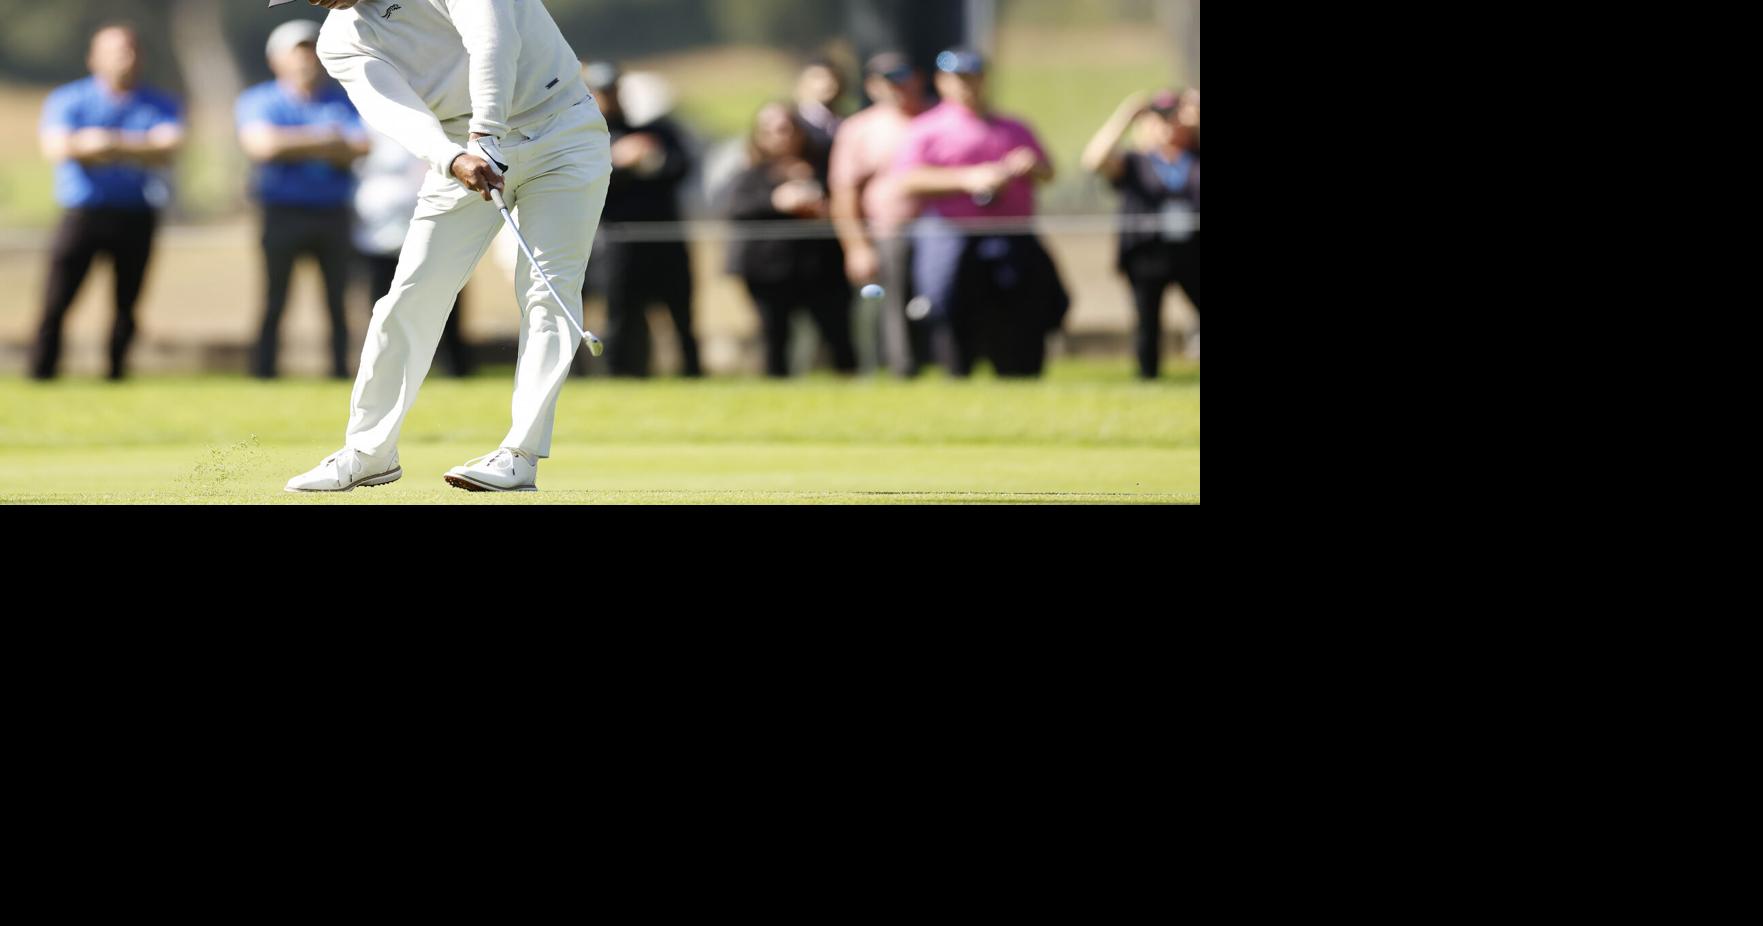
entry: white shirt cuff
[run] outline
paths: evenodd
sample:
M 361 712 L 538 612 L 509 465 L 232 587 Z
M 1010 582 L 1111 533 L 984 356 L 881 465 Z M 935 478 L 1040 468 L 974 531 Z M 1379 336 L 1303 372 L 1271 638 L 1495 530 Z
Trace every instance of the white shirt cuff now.
M 469 123 L 469 132 L 489 135 L 499 139 L 508 133 L 510 127 L 505 124 L 474 118 Z
M 465 148 L 450 141 L 443 145 L 437 145 L 431 153 L 428 160 L 438 174 L 444 177 L 452 177 L 451 166 L 454 160 L 460 155 L 467 153 Z

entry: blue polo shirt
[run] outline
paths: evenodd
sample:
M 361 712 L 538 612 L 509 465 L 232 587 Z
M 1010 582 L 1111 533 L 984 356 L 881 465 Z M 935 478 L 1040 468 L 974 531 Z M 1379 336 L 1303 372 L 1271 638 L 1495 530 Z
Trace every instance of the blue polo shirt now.
M 93 77 L 57 88 L 47 99 L 41 124 L 42 130 L 76 131 L 94 127 L 141 133 L 168 124 L 182 126 L 179 103 L 169 95 L 141 86 L 121 94 L 114 94 Z M 161 208 L 169 202 L 169 189 L 158 172 L 136 164 L 83 165 L 71 159 L 56 164 L 54 184 L 56 199 L 65 208 L 109 208 L 143 210 Z
M 278 82 L 272 81 L 251 88 L 243 93 L 236 104 L 237 128 L 265 124 L 278 127 L 334 127 L 347 136 L 366 136 L 361 119 L 344 91 L 335 85 L 322 85 L 310 100 L 302 100 L 290 95 Z M 352 170 L 321 160 L 277 161 L 258 165 L 254 171 L 253 188 L 256 197 L 266 205 L 292 206 L 314 208 L 346 206 L 352 202 L 355 179 Z

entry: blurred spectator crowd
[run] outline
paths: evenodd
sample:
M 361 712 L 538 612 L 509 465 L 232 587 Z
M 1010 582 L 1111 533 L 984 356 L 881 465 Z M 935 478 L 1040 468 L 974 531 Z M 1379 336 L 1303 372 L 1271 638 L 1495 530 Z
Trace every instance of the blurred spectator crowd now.
M 1036 192 L 1056 171 L 1032 124 L 993 110 L 985 58 L 959 47 L 940 54 L 929 75 L 900 53 L 876 54 L 860 70 L 863 110 L 847 111 L 847 75 L 830 59 L 809 61 L 790 96 L 760 107 L 743 146 L 705 155 L 640 81 L 611 62 L 584 63 L 584 77 L 609 121 L 614 172 L 586 286 L 606 299 L 607 371 L 622 378 L 651 376 L 650 308 L 663 307 L 676 335 L 684 377 L 704 375 L 693 321 L 695 292 L 681 211 L 688 178 L 702 177 L 709 199 L 731 224 L 726 269 L 743 282 L 758 318 L 768 376 L 799 374 L 790 349 L 798 315 L 810 319 L 833 369 L 847 376 L 869 367 L 909 379 L 931 364 L 966 378 L 983 359 L 1002 377 L 1035 377 L 1045 368 L 1047 337 L 1061 327 L 1071 302 L 1054 261 L 1036 233 Z M 376 300 L 390 288 L 427 165 L 363 124 L 344 92 L 326 77 L 316 55 L 317 22 L 293 19 L 272 33 L 265 52 L 275 79 L 244 91 L 235 106 L 238 142 L 253 164 L 251 194 L 260 210 L 265 288 L 251 372 L 266 379 L 278 376 L 279 334 L 295 264 L 310 257 L 319 267 L 330 321 L 329 360 L 334 377 L 351 376 L 345 294 L 352 279 L 366 279 Z M 64 213 L 51 247 L 50 269 L 30 373 L 41 380 L 56 376 L 65 317 L 96 256 L 114 263 L 116 317 L 109 352 L 111 378 L 125 377 L 135 311 L 168 195 L 163 175 L 184 144 L 180 101 L 140 83 L 140 44 L 127 26 L 108 26 L 93 35 L 88 62 L 92 77 L 54 90 L 44 107 L 42 150 L 55 164 L 55 192 Z M 1135 349 L 1138 375 L 1157 378 L 1164 349 L 1162 305 L 1169 286 L 1180 286 L 1199 307 L 1200 93 L 1191 89 L 1139 93 L 1122 103 L 1091 140 L 1081 164 L 1120 193 L 1118 263 L 1138 315 Z M 457 302 L 440 351 L 455 376 L 473 371 L 473 352 L 461 337 Z

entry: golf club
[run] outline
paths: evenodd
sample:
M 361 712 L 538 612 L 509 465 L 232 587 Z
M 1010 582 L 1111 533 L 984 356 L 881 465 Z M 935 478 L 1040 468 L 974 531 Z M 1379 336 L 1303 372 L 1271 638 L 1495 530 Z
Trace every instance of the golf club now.
M 604 344 L 598 337 L 584 329 L 567 310 L 567 304 L 558 293 L 514 219 L 499 189 L 491 188 L 490 193 L 494 203 L 514 233 L 521 249 L 557 303 L 561 312 L 587 345 L 592 356 L 599 357 L 604 353 Z

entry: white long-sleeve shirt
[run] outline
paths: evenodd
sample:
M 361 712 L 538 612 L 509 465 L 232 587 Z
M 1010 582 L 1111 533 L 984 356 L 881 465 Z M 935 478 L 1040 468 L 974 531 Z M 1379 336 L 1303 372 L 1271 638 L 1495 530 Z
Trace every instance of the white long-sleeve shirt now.
M 501 137 L 511 130 L 534 124 L 589 97 L 577 57 L 540 0 L 365 0 L 348 11 L 331 11 L 322 28 L 316 50 L 328 73 L 343 86 L 365 121 L 376 130 L 390 136 L 445 177 L 471 132 Z

